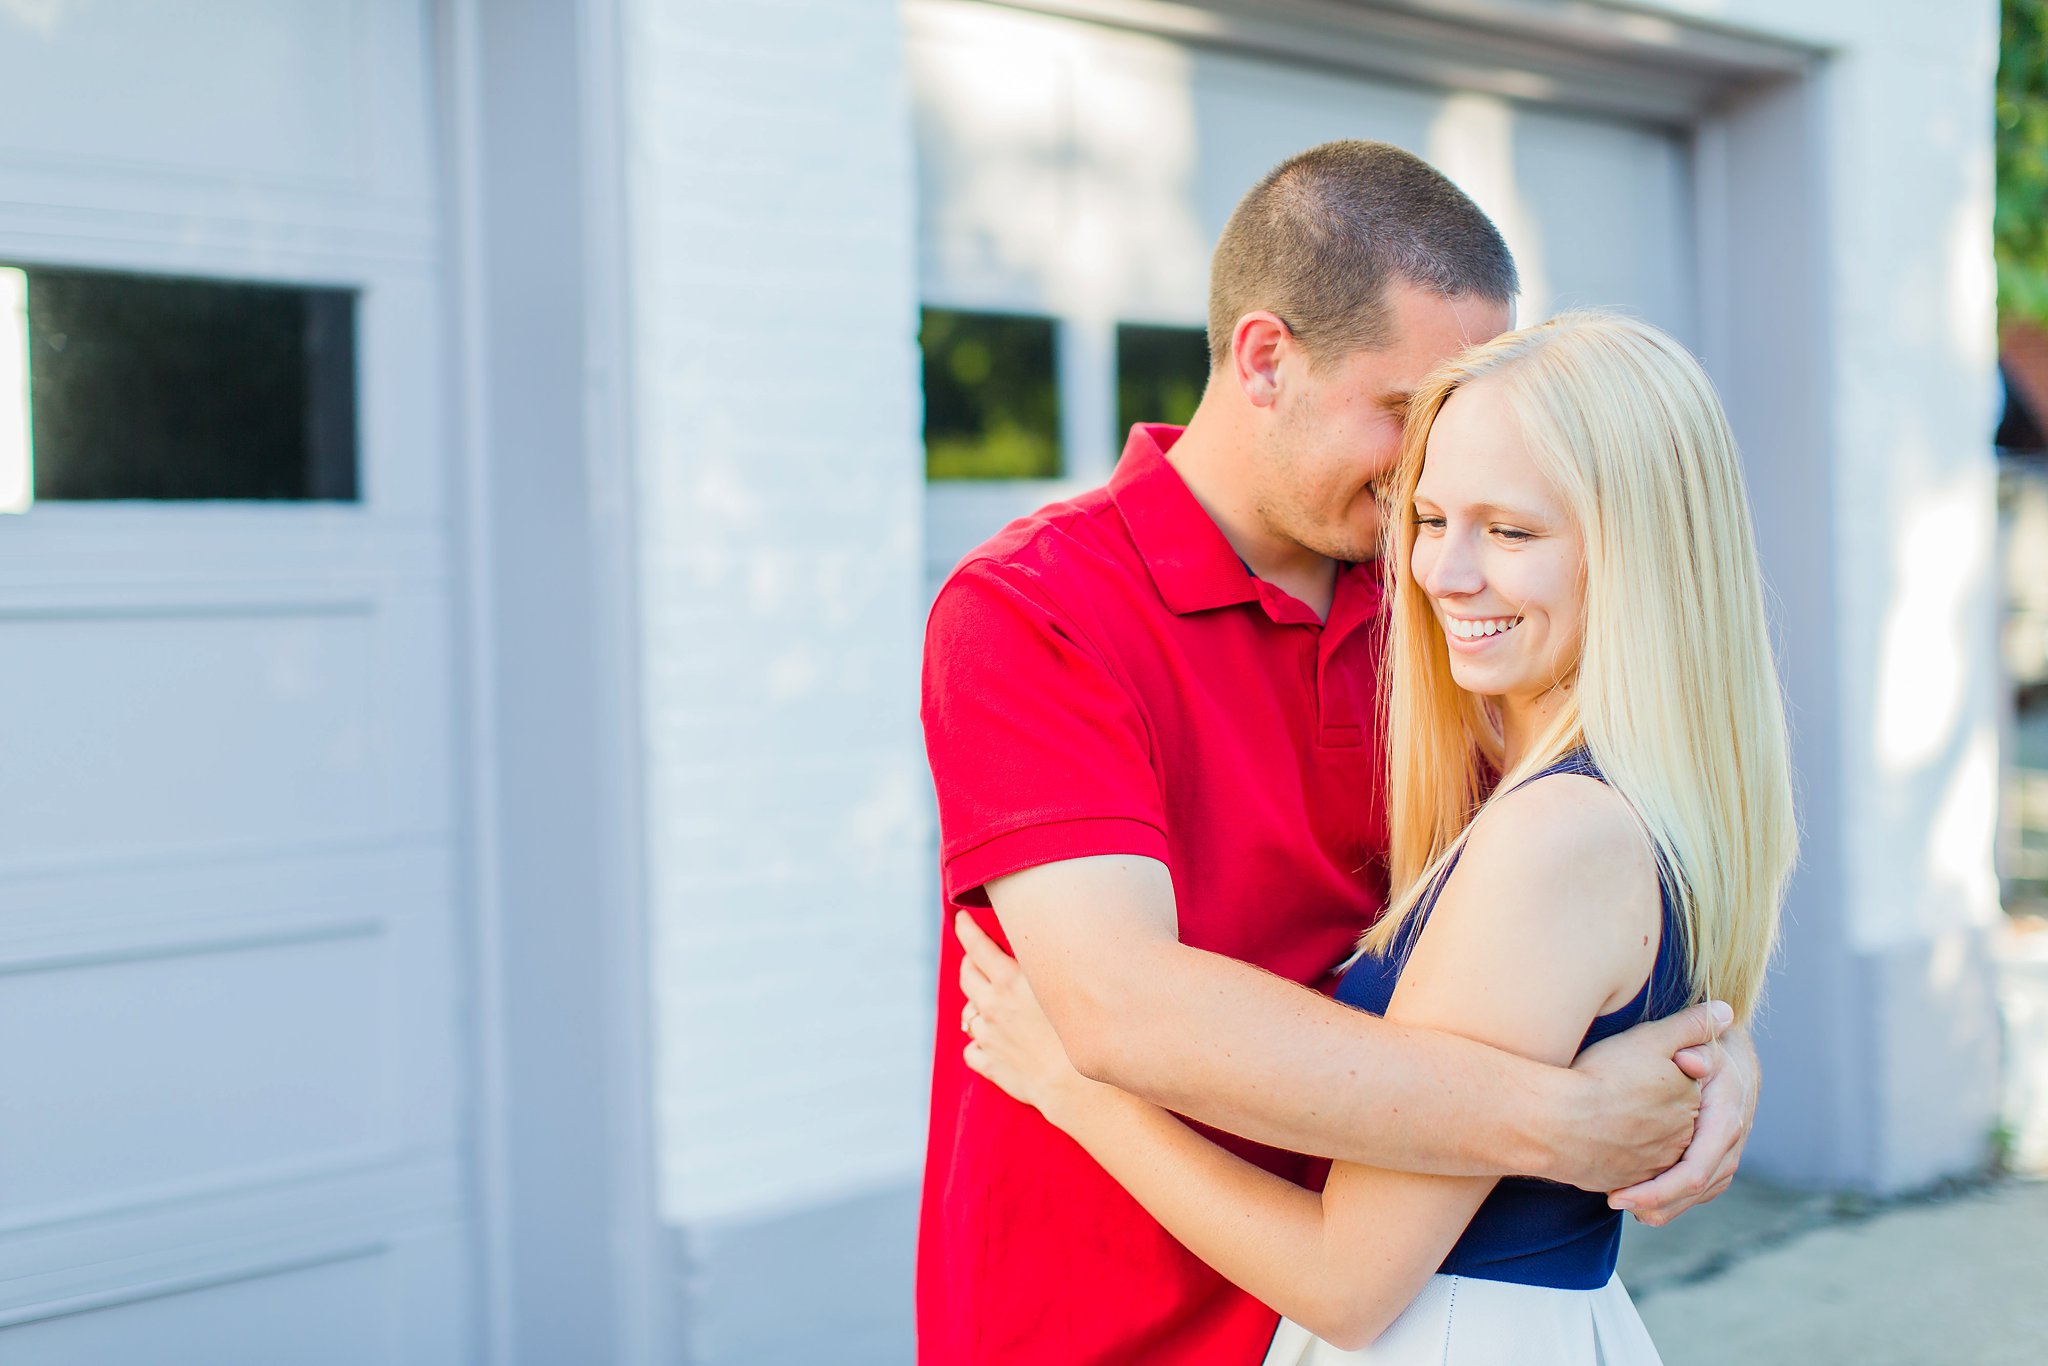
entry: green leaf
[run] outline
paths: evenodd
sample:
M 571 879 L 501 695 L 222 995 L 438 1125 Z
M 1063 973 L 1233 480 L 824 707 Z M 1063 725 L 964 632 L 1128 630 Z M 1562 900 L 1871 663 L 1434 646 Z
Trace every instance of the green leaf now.
M 1994 250 L 1997 267 L 1999 308 L 2002 318 L 2021 318 L 2048 325 L 2048 0 L 2003 0 L 2000 56 L 1994 105 L 1997 186 L 1994 215 Z

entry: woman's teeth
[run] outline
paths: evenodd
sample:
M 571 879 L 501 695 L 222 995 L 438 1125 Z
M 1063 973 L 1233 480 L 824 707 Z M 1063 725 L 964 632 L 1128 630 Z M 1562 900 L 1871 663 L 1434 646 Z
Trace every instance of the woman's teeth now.
M 1447 631 L 1456 637 L 1469 640 L 1478 639 L 1502 633 L 1519 624 L 1522 618 L 1518 617 L 1468 620 L 1453 618 L 1447 619 Z

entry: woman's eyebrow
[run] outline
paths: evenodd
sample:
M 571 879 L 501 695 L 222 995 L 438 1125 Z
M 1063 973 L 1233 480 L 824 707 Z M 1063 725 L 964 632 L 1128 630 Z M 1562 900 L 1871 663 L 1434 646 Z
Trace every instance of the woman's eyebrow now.
M 1489 502 L 1474 505 L 1470 510 L 1490 517 L 1519 522 L 1541 522 L 1546 520 L 1538 511 L 1528 508 L 1520 508 Z
M 1542 524 L 1549 520 L 1535 509 L 1513 507 L 1491 502 L 1480 503 L 1459 505 L 1459 510 L 1471 515 L 1530 524 Z M 1438 506 L 1435 499 L 1417 490 L 1412 496 L 1412 502 L 1418 505 L 1427 504 L 1433 507 Z

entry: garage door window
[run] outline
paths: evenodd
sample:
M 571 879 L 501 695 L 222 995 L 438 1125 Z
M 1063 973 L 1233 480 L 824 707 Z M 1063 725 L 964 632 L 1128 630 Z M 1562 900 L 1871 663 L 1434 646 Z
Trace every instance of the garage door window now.
M 931 481 L 1057 478 L 1064 468 L 1060 427 L 1055 322 L 1045 317 L 927 308 L 923 309 L 921 331 L 925 408 L 926 474 Z
M 358 496 L 355 331 L 356 294 L 353 290 L 182 278 L 100 271 L 0 266 L 0 316 L 8 336 L 0 342 L 0 499 L 13 489 L 12 505 L 55 500 L 228 500 L 355 501 Z
M 1123 323 L 1117 327 L 1116 346 L 1118 424 L 1112 435 L 1114 449 L 1120 449 L 1131 426 L 1141 422 L 1158 422 L 1185 425 L 1194 412 L 1208 378 L 1209 364 L 1207 334 L 1204 328 Z

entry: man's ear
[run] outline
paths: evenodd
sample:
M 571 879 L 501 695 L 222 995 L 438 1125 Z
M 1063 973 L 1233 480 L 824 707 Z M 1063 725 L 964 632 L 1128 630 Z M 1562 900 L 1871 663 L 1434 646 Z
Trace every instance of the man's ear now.
M 1270 407 L 1276 401 L 1281 385 L 1283 362 L 1299 355 L 1288 325 L 1275 314 L 1261 310 L 1248 313 L 1239 318 L 1233 330 L 1230 358 L 1236 383 L 1255 407 Z

